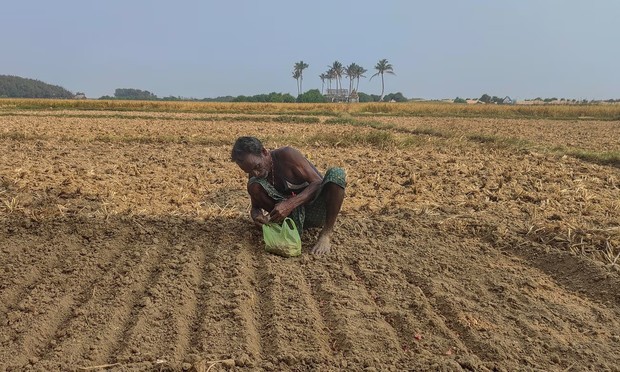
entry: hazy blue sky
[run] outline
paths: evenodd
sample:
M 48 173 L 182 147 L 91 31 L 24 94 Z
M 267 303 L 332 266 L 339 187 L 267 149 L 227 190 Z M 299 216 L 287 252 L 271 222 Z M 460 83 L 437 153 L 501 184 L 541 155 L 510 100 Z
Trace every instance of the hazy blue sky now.
M 437 98 L 478 97 L 485 93 L 522 99 L 540 97 L 595 99 L 620 98 L 620 1 L 616 0 L 440 0 L 432 1 L 398 0 L 369 1 L 329 0 L 296 1 L 292 0 L 176 0 L 36 1 L 5 1 L 0 8 L 0 74 L 32 78 L 63 87 L 73 92 L 82 91 L 92 98 L 114 94 L 115 88 L 134 88 L 147 90 L 161 97 L 170 95 L 197 98 L 277 92 L 296 94 L 296 82 L 291 76 L 294 63 L 302 60 L 310 65 L 304 72 L 303 89 L 321 88 L 320 74 L 336 60 L 346 65 L 354 62 L 366 68 L 370 77 L 378 60 L 385 58 L 393 65 L 396 76 L 386 76 L 386 92 L 401 92 L 407 97 Z M 360 81 L 360 92 L 380 94 L 380 78 Z

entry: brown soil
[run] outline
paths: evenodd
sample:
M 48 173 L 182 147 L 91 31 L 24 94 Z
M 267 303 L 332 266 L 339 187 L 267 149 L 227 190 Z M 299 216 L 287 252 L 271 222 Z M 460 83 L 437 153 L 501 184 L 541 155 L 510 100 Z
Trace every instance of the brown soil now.
M 383 148 L 381 143 L 343 142 L 342 147 L 326 147 L 311 140 L 317 132 L 350 138 L 374 129 L 335 125 L 202 121 L 188 115 L 144 118 L 66 117 L 16 114 L 0 117 L 0 323 L 0 370 L 78 370 L 99 365 L 108 370 L 205 370 L 216 360 L 213 370 L 415 370 L 536 371 L 620 370 L 620 250 L 620 169 L 549 154 L 492 146 L 456 136 L 449 138 L 420 137 L 409 146 Z M 318 236 L 315 230 L 304 231 L 302 257 L 287 259 L 264 253 L 260 232 L 250 224 L 243 174 L 228 159 L 231 142 L 240 134 L 257 134 L 270 147 L 292 144 L 300 148 L 322 171 L 332 164 L 346 168 L 348 179 L 347 196 L 336 228 L 333 253 L 319 257 L 306 253 Z M 617 130 L 617 121 L 594 124 L 592 138 L 606 137 L 597 131 Z M 398 118 L 399 124 L 424 128 L 427 118 Z M 453 119 L 452 125 L 476 130 L 477 120 Z M 534 121 L 536 134 L 549 123 L 550 138 L 557 122 Z M 416 137 L 394 130 L 395 138 Z M 620 149 L 617 135 L 609 148 Z M 533 122 L 519 121 L 520 129 Z

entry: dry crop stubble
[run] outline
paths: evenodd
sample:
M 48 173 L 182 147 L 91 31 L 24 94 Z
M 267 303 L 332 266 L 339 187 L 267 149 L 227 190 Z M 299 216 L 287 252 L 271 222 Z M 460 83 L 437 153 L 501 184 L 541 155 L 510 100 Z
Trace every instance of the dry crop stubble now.
M 138 370 L 213 368 L 292 370 L 306 369 L 451 370 L 585 369 L 611 370 L 620 363 L 620 301 L 615 290 L 620 282 L 613 268 L 618 266 L 618 169 L 541 151 L 528 151 L 467 140 L 468 130 L 480 123 L 476 118 L 449 121 L 459 136 L 410 131 L 417 125 L 435 123 L 433 118 L 397 118 L 394 125 L 376 125 L 384 116 L 334 122 L 265 121 L 258 105 L 241 114 L 249 120 L 193 120 L 204 113 L 117 112 L 111 118 L 94 111 L 90 117 L 46 117 L 44 113 L 0 117 L 6 133 L 23 133 L 36 126 L 37 138 L 10 136 L 1 137 L 0 199 L 18 204 L 11 214 L 0 204 L 0 253 L 0 367 L 41 370 L 91 368 Z M 264 253 L 260 234 L 249 221 L 245 176 L 229 158 L 231 145 L 238 135 L 259 133 L 268 147 L 295 145 L 322 171 L 333 165 L 345 167 L 348 178 L 347 196 L 334 235 L 334 252 L 325 258 L 307 254 L 318 232 L 305 231 L 301 258 L 287 260 Z

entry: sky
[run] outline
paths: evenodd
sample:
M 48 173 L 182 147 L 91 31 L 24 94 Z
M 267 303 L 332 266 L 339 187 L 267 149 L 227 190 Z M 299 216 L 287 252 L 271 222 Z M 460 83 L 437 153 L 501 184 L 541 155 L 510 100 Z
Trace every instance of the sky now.
M 294 64 L 302 60 L 310 66 L 303 73 L 303 91 L 323 88 L 319 76 L 336 60 L 346 66 L 354 62 L 369 70 L 359 84 L 360 93 L 381 94 L 381 79 L 371 78 L 378 60 L 387 59 L 396 75 L 385 75 L 385 94 L 400 92 L 407 98 L 441 99 L 450 98 L 477 98 L 484 94 L 521 99 L 537 98 L 600 99 L 620 99 L 620 1 L 616 0 L 440 0 L 430 1 L 408 0 L 317 0 L 307 1 L 285 0 L 109 0 L 103 1 L 67 0 L 5 1 L 0 9 L 0 74 L 35 79 L 95 98 L 113 94 L 118 87 L 146 90 L 160 97 L 210 98 L 276 92 L 297 95 L 297 86 L 292 74 Z

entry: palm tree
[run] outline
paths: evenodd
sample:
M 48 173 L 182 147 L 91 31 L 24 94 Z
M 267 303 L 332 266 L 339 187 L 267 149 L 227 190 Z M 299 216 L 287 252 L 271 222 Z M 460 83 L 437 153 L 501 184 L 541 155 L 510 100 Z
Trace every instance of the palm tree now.
M 371 76 L 370 81 L 374 76 L 381 75 L 382 87 L 382 89 L 379 101 L 383 101 L 384 93 L 384 74 L 386 73 L 396 75 L 394 74 L 392 65 L 385 59 L 381 59 L 374 67 L 377 71 L 378 72 Z
M 305 69 L 309 67 L 309 65 L 308 64 L 303 62 L 304 61 L 300 61 L 294 64 L 294 76 L 298 73 L 297 81 L 298 83 L 298 95 L 300 95 L 302 91 L 303 71 Z
M 353 89 L 353 81 L 355 80 L 356 76 L 357 66 L 355 63 L 351 63 L 350 65 L 345 68 L 344 73 L 348 78 L 349 80 L 349 93 L 350 95 Z
M 333 66 L 327 66 L 329 67 L 333 70 L 334 78 L 336 79 L 337 85 L 337 89 L 341 89 L 341 85 L 340 81 L 344 71 L 343 65 L 338 61 L 334 61 L 332 65 Z
M 328 74 L 326 73 L 321 73 L 319 76 L 321 80 L 322 84 L 321 94 L 323 94 L 325 81 L 326 80 L 328 79 Z
M 359 92 L 359 83 L 360 77 L 365 77 L 364 73 L 368 72 L 367 71 L 366 69 L 361 66 L 357 65 L 356 66 L 355 77 L 357 81 L 356 86 L 356 92 Z
M 328 72 L 326 72 L 329 85 L 329 89 L 333 88 L 332 87 L 332 80 L 336 78 L 336 76 L 334 70 L 331 68 L 326 71 Z
M 300 81 L 301 73 L 300 71 L 294 70 L 292 76 L 297 81 L 298 97 L 301 93 L 300 92 Z

